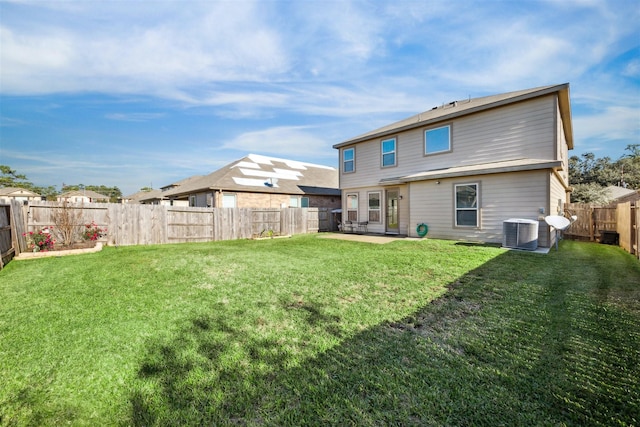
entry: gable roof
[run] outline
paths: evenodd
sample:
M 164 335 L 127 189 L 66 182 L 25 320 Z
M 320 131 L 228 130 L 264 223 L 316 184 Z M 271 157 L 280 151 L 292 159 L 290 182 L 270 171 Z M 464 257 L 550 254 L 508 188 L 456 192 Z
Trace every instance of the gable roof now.
M 292 160 L 276 158 L 253 154 L 249 155 L 229 164 L 208 175 L 183 184 L 176 188 L 164 192 L 162 196 L 169 197 L 182 196 L 199 192 L 215 190 L 243 192 L 253 192 L 283 194 L 289 194 L 340 195 L 338 172 L 336 168 Z
M 191 183 L 196 181 L 203 177 L 202 175 L 195 175 L 178 181 L 167 185 L 160 188 L 162 189 L 159 189 L 163 192 Z
M 639 196 L 639 191 L 632 189 L 616 186 L 609 186 L 605 189 L 612 200 L 625 199 L 629 198 L 635 200 L 637 196 Z M 637 198 L 640 199 L 640 197 Z
M 130 195 L 124 197 L 122 198 L 132 202 L 139 202 L 149 200 L 157 200 L 162 198 L 162 191 L 159 189 L 154 189 L 147 191 L 139 191 Z
M 546 86 L 477 98 L 472 98 L 452 102 L 432 109 L 374 130 L 334 145 L 333 148 L 338 148 L 371 139 L 390 135 L 395 133 L 425 126 L 436 123 L 519 102 L 556 93 L 558 94 L 560 112 L 564 126 L 565 136 L 569 149 L 573 149 L 573 136 L 569 94 L 569 82 L 565 84 Z
M 26 189 L 18 187 L 3 187 L 5 188 L 0 188 L 0 196 L 12 196 L 10 195 L 16 196 L 18 195 L 23 196 L 36 197 L 40 197 L 40 195 L 36 193 Z

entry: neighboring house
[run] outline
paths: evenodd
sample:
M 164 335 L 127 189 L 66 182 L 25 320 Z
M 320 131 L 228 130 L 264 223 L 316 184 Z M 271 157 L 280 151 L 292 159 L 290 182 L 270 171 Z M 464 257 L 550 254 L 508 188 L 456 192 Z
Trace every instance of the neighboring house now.
M 132 203 L 145 204 L 164 205 L 189 206 L 188 200 L 170 200 L 166 195 L 168 191 L 177 189 L 186 184 L 196 181 L 203 177 L 200 175 L 196 175 L 165 186 L 159 189 L 155 189 L 148 191 L 141 191 L 123 198 L 123 203 Z
M 56 197 L 58 202 L 66 201 L 74 203 L 105 203 L 109 202 L 110 198 L 109 197 L 91 190 L 76 190 L 72 191 L 66 192 Z
M 203 207 L 273 208 L 290 207 L 318 207 L 339 208 L 341 204 L 340 197 L 341 193 L 338 187 L 338 172 L 336 168 L 290 160 L 251 154 L 208 175 L 194 179 L 166 191 L 163 196 L 174 204 L 185 203 L 190 206 Z
M 137 204 L 160 204 L 161 198 L 161 189 L 152 189 L 145 191 L 140 191 L 130 195 L 124 196 L 119 201 L 124 204 L 130 203 Z
M 640 190 L 635 190 L 627 188 L 616 186 L 610 186 L 606 188 L 606 190 L 610 200 L 611 200 L 610 204 L 615 204 L 627 202 L 636 202 L 640 201 Z
M 544 222 L 545 215 L 562 214 L 571 189 L 568 180 L 568 150 L 573 148 L 572 120 L 568 83 L 452 102 L 337 144 L 340 161 L 340 186 L 343 197 L 343 220 L 368 221 L 368 231 L 373 232 L 417 236 L 419 224 L 427 224 L 429 237 L 499 243 L 503 241 L 503 221 L 513 218 L 535 220 L 538 226 L 538 246 L 549 247 L 555 240 L 555 234 Z
M 43 199 L 39 194 L 33 192 L 22 188 L 14 187 L 8 187 L 4 188 L 0 188 L 0 203 L 7 203 L 12 200 L 25 201 L 34 201 Z

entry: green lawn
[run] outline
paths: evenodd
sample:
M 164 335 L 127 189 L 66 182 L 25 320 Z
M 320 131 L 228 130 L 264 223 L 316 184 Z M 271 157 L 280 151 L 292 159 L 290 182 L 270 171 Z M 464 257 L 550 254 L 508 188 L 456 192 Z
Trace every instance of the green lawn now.
M 640 262 L 616 247 L 566 241 L 547 255 L 509 251 L 497 247 L 427 239 L 401 241 L 380 245 L 335 240 L 309 235 L 283 239 L 137 247 L 108 247 L 96 254 L 11 262 L 0 274 L 0 426 L 45 425 L 246 425 L 253 426 L 522 425 L 640 425 Z

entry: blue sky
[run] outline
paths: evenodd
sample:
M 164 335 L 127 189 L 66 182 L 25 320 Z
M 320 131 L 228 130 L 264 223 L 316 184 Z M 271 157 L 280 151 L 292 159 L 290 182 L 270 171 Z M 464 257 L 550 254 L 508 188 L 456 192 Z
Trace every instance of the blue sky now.
M 640 9 L 636 0 L 402 1 L 118 1 L 0 1 L 0 162 L 26 175 L 32 183 L 43 186 L 69 184 L 117 186 L 127 195 L 145 186 L 159 187 L 196 174 L 207 174 L 252 152 L 337 167 L 339 155 L 332 145 L 446 102 L 553 84 L 570 82 L 576 156 L 588 151 L 617 160 L 628 145 L 640 143 Z

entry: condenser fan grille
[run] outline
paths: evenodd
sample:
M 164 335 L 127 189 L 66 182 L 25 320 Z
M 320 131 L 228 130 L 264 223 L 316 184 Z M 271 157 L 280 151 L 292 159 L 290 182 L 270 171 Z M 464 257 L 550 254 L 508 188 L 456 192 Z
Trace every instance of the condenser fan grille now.
M 538 246 L 538 222 L 533 220 L 525 219 L 518 219 L 512 218 L 503 222 L 503 247 L 527 250 L 536 250 Z

